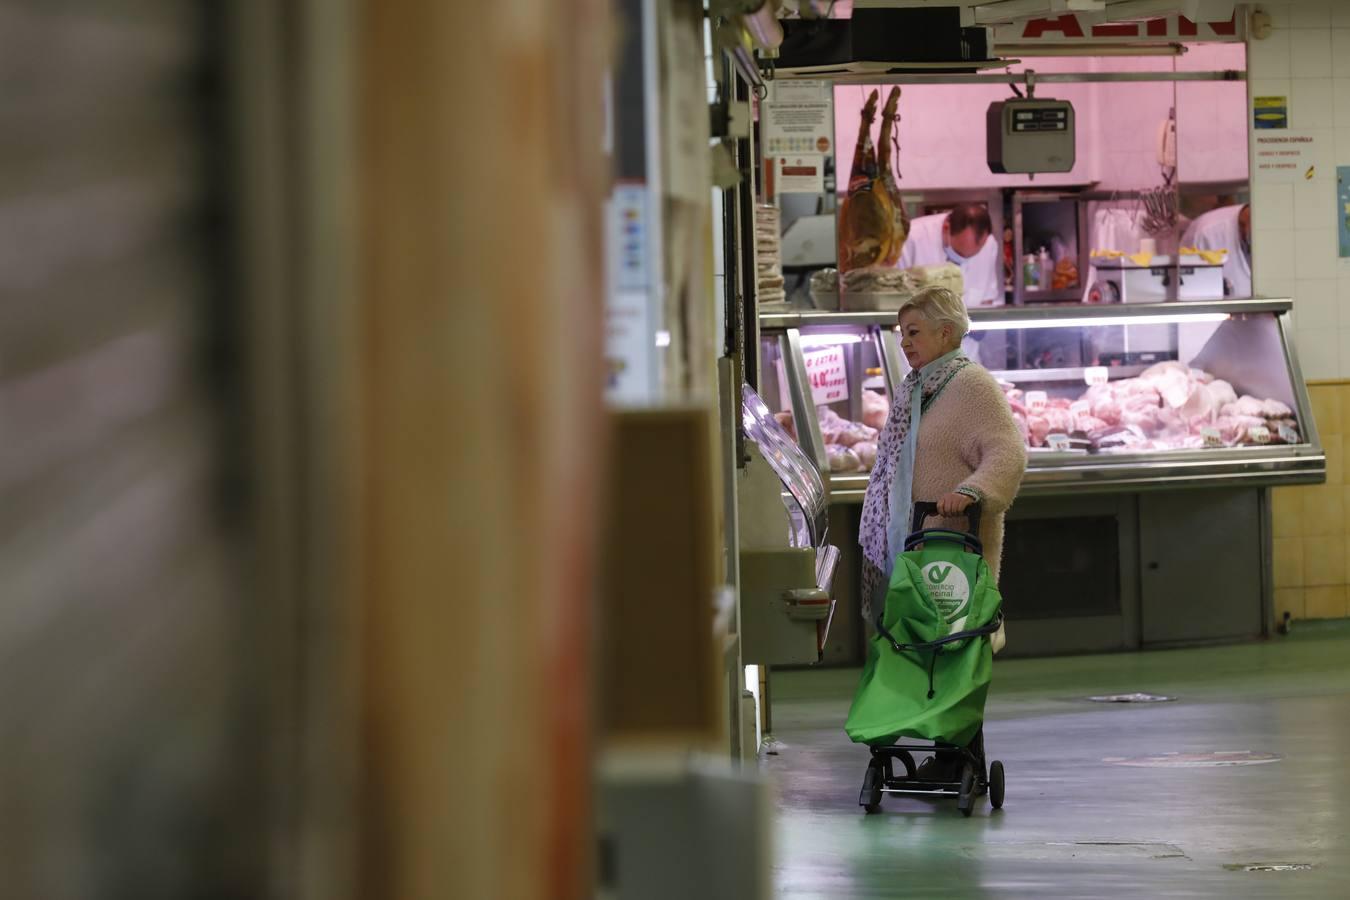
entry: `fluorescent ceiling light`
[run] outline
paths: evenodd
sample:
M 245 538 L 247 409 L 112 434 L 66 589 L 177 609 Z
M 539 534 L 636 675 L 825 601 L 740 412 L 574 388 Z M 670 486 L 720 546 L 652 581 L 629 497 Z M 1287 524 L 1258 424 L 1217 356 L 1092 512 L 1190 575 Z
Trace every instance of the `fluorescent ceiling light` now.
M 1226 313 L 1175 313 L 1135 316 L 1087 316 L 1059 319 L 1031 320 L 1007 320 L 972 322 L 971 331 L 1021 330 L 1080 327 L 1145 325 L 1184 323 L 1218 322 L 1227 321 L 1231 316 Z
M 801 345 L 804 349 L 828 346 L 859 343 L 863 340 L 863 336 L 855 333 L 816 333 L 812 334 L 803 334 L 800 339 Z

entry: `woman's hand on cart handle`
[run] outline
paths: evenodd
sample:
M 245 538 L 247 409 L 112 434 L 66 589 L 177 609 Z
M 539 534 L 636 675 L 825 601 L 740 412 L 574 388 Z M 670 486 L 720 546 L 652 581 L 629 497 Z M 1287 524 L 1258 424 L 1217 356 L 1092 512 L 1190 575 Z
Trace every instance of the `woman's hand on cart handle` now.
M 941 516 L 949 518 L 962 515 L 973 502 L 973 498 L 965 494 L 952 492 L 944 495 L 937 501 L 938 511 Z

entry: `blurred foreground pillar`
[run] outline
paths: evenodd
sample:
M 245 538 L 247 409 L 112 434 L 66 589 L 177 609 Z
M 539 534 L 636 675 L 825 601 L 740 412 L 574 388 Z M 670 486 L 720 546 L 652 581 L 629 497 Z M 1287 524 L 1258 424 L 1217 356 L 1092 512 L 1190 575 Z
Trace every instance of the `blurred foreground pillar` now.
M 363 417 L 365 757 L 362 896 L 501 898 L 578 897 L 588 893 L 591 581 L 603 431 L 601 321 L 603 297 L 601 207 L 604 191 L 602 80 L 609 37 L 606 2 L 535 0 L 474 4 L 424 0 L 369 0 L 359 16 Z

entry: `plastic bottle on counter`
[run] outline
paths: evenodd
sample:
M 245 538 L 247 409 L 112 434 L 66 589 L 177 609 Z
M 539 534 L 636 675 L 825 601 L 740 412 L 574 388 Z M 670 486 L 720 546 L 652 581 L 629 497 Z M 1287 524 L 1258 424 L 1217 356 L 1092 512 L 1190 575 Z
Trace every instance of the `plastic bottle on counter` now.
M 1040 286 L 1040 270 L 1035 256 L 1031 254 L 1027 254 L 1024 258 L 1023 263 L 1023 278 L 1026 290 L 1038 290 Z
M 1053 282 L 1054 264 L 1047 249 L 1043 247 L 1039 251 L 1038 263 L 1041 289 L 1049 289 Z

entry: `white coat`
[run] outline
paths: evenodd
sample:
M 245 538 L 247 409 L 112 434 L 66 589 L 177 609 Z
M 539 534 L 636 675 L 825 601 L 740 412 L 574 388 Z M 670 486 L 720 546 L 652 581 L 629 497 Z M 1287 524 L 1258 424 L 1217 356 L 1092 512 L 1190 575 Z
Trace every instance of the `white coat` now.
M 1247 298 L 1252 296 L 1252 283 L 1251 260 L 1242 247 L 1239 219 L 1242 204 L 1214 209 L 1196 218 L 1184 232 L 1181 243 L 1182 248 L 1192 247 L 1204 250 L 1224 249 L 1228 251 L 1223 268 L 1223 276 L 1232 288 L 1232 298 Z
M 967 307 L 1003 305 L 1004 301 L 1002 266 L 998 244 L 991 234 L 975 256 L 959 264 L 964 284 L 963 299 Z M 919 217 L 912 221 L 910 231 L 898 262 L 898 267 L 903 269 L 915 266 L 934 266 L 948 263 L 942 232 L 947 213 Z

